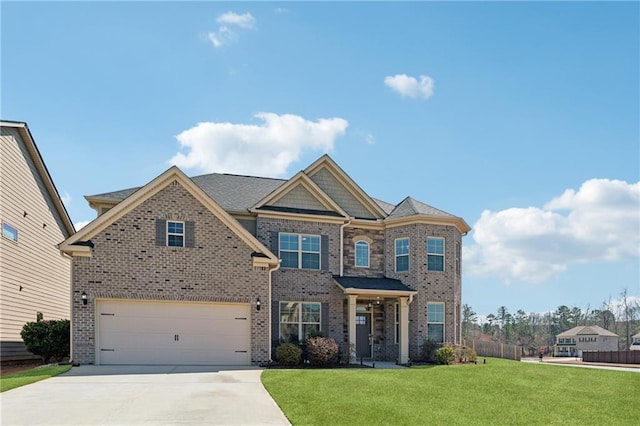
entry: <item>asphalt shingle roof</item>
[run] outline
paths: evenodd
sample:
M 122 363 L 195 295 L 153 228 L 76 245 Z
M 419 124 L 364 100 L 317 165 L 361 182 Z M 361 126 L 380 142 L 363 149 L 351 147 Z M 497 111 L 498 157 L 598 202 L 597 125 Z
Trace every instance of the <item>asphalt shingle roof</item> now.
M 557 335 L 557 337 L 569 337 L 581 335 L 594 335 L 618 337 L 618 335 L 610 331 L 598 326 L 578 326 Z
M 334 276 L 334 280 L 338 282 L 343 288 L 352 288 L 364 290 L 380 290 L 413 291 L 411 288 L 403 284 L 400 280 L 388 278 L 377 278 Z

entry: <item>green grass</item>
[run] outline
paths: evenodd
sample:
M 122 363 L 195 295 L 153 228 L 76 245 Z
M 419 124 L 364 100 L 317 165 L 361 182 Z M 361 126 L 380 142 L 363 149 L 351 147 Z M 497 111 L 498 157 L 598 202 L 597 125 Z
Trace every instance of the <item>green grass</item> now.
M 293 425 L 405 425 L 482 424 L 486 425 L 545 424 L 582 425 L 637 424 L 640 405 L 640 373 L 535 364 L 489 358 L 487 364 L 422 367 L 403 369 L 266 370 L 262 375 L 262 382 Z
M 65 372 L 71 369 L 71 365 L 64 365 L 60 366 L 56 366 L 40 367 L 6 375 L 0 376 L 0 392 L 4 392 L 8 390 L 49 378 Z

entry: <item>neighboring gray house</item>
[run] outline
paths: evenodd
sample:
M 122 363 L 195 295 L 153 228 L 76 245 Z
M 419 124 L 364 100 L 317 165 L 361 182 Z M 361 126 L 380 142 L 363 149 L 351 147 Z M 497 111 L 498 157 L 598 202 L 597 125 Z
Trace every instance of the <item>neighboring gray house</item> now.
M 72 224 L 26 123 L 9 121 L 0 121 L 0 219 L 2 230 L 0 247 L 0 362 L 17 361 L 34 358 L 33 354 L 27 352 L 20 334 L 23 324 L 41 319 L 70 319 L 70 287 L 71 261 L 69 257 L 61 254 L 57 245 L 75 232 Z
M 640 332 L 632 336 L 632 342 L 629 349 L 632 350 L 640 350 Z
M 617 351 L 619 336 L 599 326 L 578 326 L 556 335 L 556 343 L 554 346 L 554 356 L 558 356 L 581 357 L 583 352 L 588 351 Z
M 60 245 L 61 251 L 73 257 L 72 306 L 72 354 L 73 362 L 103 364 L 213 364 L 244 365 L 264 363 L 275 355 L 275 348 L 282 342 L 303 340 L 311 330 L 319 330 L 339 343 L 343 352 L 355 357 L 384 359 L 404 363 L 417 356 L 422 341 L 428 338 L 440 342 L 460 343 L 461 267 L 461 239 L 470 229 L 464 220 L 408 197 L 396 205 L 371 198 L 327 154 L 288 180 L 213 173 L 189 178 L 175 166 L 142 187 L 85 197 L 98 214 L 98 218 Z

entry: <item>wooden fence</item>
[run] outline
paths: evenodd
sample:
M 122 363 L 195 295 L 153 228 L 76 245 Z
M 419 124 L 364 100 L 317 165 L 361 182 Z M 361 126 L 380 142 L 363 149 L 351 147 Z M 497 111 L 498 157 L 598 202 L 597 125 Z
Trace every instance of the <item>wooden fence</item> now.
M 640 351 L 586 351 L 582 353 L 582 360 L 585 362 L 618 363 L 621 364 L 640 364 Z
M 521 360 L 522 347 L 515 345 L 511 345 L 499 343 L 474 340 L 475 341 L 463 341 L 464 345 L 472 348 L 476 352 L 478 356 L 494 357 L 499 358 L 515 360 Z

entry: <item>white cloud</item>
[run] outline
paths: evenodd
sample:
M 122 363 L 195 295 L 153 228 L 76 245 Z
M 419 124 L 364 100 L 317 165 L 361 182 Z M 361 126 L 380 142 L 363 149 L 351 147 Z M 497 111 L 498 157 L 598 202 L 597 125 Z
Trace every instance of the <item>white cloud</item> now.
M 408 76 L 405 74 L 396 74 L 398 75 L 385 77 L 384 82 L 390 88 L 404 97 L 419 98 L 428 98 L 433 95 L 434 83 L 433 79 L 426 75 L 420 75 L 419 81 L 414 77 Z
M 64 194 L 60 195 L 60 198 L 62 202 L 65 206 L 69 206 L 71 204 L 72 198 L 70 194 L 66 191 L 64 191 Z
M 221 24 L 225 24 L 236 25 L 243 28 L 253 28 L 255 23 L 255 19 L 250 13 L 238 14 L 231 12 L 226 12 L 226 13 L 219 15 L 216 21 Z
M 375 144 L 375 139 L 373 135 L 369 133 L 365 135 L 364 140 L 366 144 Z
M 508 284 L 512 279 L 533 282 L 541 282 L 565 271 L 571 263 L 610 262 L 640 257 L 640 182 L 633 184 L 617 180 L 593 179 L 583 183 L 579 190 L 568 189 L 561 195 L 552 199 L 542 207 L 512 208 L 496 212 L 484 211 L 478 221 L 474 224 L 473 245 L 464 248 L 465 270 L 472 275 L 500 277 Z
M 81 221 L 74 223 L 74 228 L 75 226 L 76 231 L 78 231 L 84 227 L 92 221 L 90 220 L 86 220 L 88 221 Z
M 238 38 L 238 32 L 233 28 L 238 27 L 242 29 L 250 29 L 254 28 L 256 20 L 250 13 L 239 14 L 232 12 L 227 12 L 218 16 L 216 20 L 220 25 L 215 32 L 209 32 L 207 36 L 210 42 L 217 48 L 218 48 L 236 41 Z
M 204 122 L 184 131 L 176 136 L 182 149 L 189 150 L 185 153 L 179 152 L 170 159 L 170 163 L 185 168 L 209 172 L 244 174 L 276 177 L 285 175 L 288 166 L 299 159 L 301 152 L 305 150 L 327 152 L 332 150 L 337 137 L 344 134 L 348 125 L 347 121 L 341 118 L 320 119 L 314 122 L 295 115 L 288 114 L 280 115 L 272 113 L 261 112 L 254 116 L 264 122 L 260 125 L 246 124 L 236 124 L 225 122 Z

